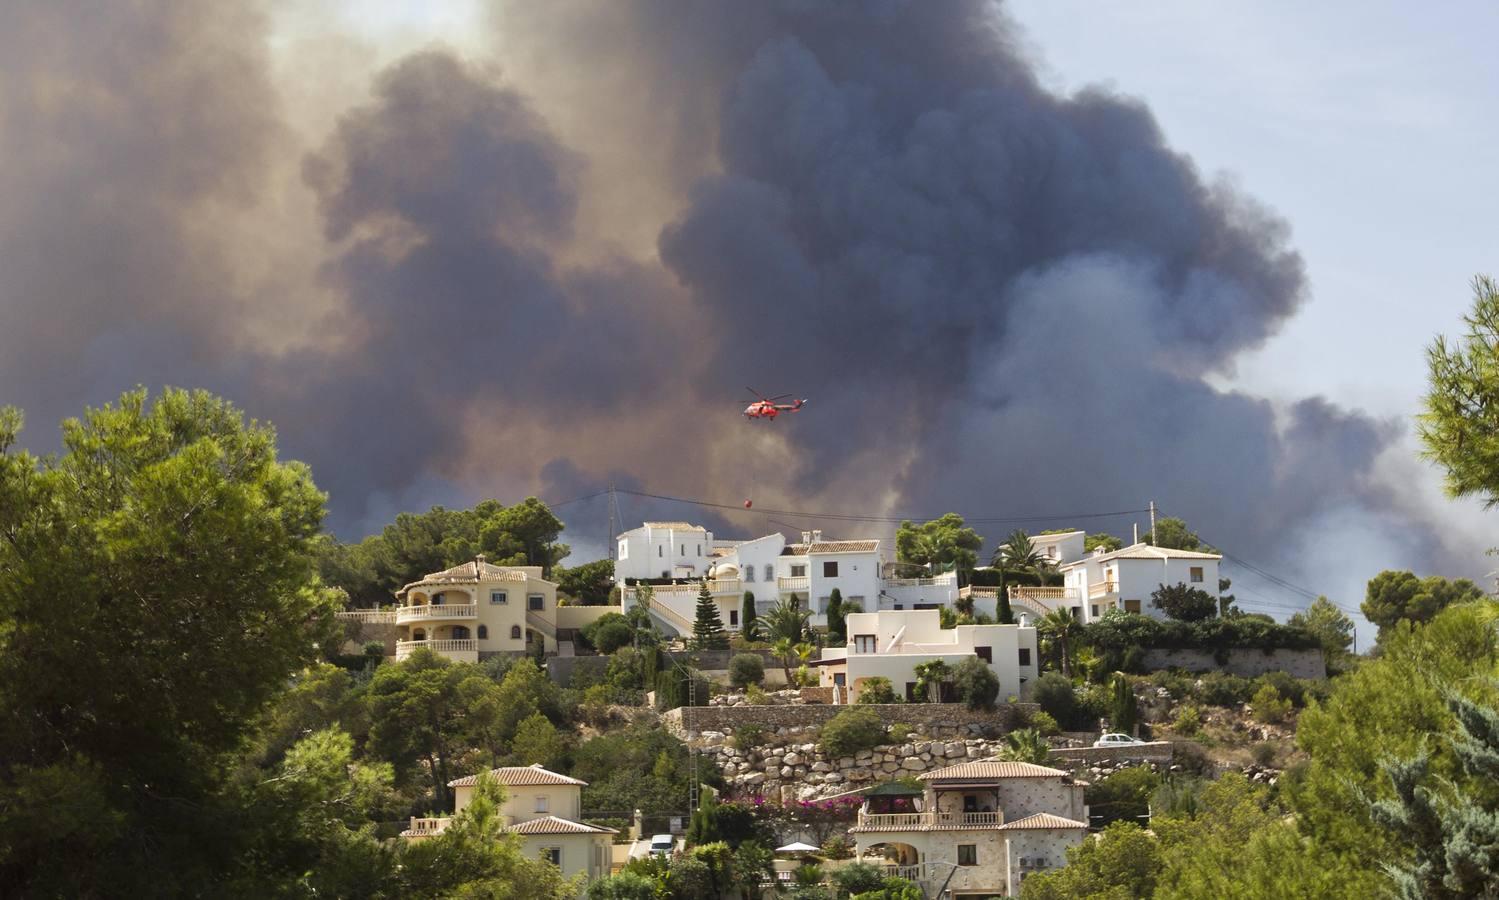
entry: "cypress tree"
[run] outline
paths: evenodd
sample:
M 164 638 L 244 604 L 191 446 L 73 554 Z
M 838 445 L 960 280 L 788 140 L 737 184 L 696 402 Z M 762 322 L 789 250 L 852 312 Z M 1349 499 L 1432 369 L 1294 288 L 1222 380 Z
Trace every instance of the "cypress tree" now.
M 744 591 L 741 610 L 741 631 L 747 639 L 752 640 L 756 639 L 758 629 L 756 623 L 756 607 L 753 591 Z
M 845 615 L 842 606 L 843 602 L 840 590 L 835 587 L 831 592 L 827 614 L 828 636 L 831 643 L 841 644 L 847 642 Z
M 716 604 L 705 580 L 702 580 L 696 608 L 696 616 L 693 628 L 693 645 L 696 650 L 718 650 L 727 649 L 729 645 L 728 637 Z
M 1001 585 L 998 589 L 998 602 L 997 611 L 999 624 L 1015 624 L 1015 619 L 1008 595 L 1007 587 L 1003 583 L 1003 577 Z
M 1138 710 L 1134 694 L 1127 679 L 1123 673 L 1115 673 L 1111 685 L 1110 720 L 1114 731 L 1130 734 L 1134 731 L 1138 718 Z

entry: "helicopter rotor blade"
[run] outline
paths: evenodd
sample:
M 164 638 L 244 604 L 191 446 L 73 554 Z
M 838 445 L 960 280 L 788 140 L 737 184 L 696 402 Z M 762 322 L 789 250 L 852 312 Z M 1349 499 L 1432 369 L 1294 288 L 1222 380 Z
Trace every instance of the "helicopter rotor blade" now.
M 746 389 L 757 398 L 762 400 L 767 399 L 755 389 L 747 387 Z
M 774 402 L 793 395 L 789 393 L 788 393 L 769 398 L 772 402 Z

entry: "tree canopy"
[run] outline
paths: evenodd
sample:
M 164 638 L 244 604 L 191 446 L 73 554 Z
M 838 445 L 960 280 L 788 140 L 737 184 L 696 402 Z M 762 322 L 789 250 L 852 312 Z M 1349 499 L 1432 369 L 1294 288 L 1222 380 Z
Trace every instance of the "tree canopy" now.
M 1478 496 L 1489 509 L 1499 503 L 1499 352 L 1499 286 L 1492 277 L 1479 275 L 1472 282 L 1473 308 L 1464 318 L 1466 333 L 1454 342 L 1440 336 L 1428 348 L 1429 387 L 1418 426 L 1426 457 L 1444 470 L 1447 493 L 1455 497 Z
M 1354 639 L 1354 621 L 1325 596 L 1320 596 L 1304 611 L 1293 614 L 1287 622 L 1289 626 L 1302 628 L 1316 636 L 1321 644 L 1329 671 L 1339 671 L 1346 665 Z
M 978 553 L 983 545 L 983 538 L 972 529 L 965 526 L 964 519 L 956 513 L 948 513 L 934 520 L 916 524 L 908 520 L 901 522 L 896 531 L 896 548 L 898 560 L 912 565 L 929 566 L 933 574 L 949 570 L 965 573 L 977 566 Z
M 1181 621 L 1192 622 L 1210 618 L 1219 612 L 1218 600 L 1206 591 L 1181 583 L 1170 585 L 1160 585 L 1151 595 L 1153 604 L 1164 611 L 1171 618 Z
M 1365 599 L 1360 608 L 1369 621 L 1379 627 L 1381 638 L 1397 621 L 1428 622 L 1445 608 L 1455 603 L 1479 599 L 1484 596 L 1482 589 L 1468 579 L 1449 580 L 1440 576 L 1420 578 L 1408 571 L 1385 570 L 1368 582 Z
M 1174 517 L 1163 517 L 1156 520 L 1154 529 L 1146 532 L 1141 540 L 1145 543 L 1164 548 L 1198 552 L 1215 552 L 1213 548 L 1204 543 L 1195 532 L 1191 531 L 1184 520 Z

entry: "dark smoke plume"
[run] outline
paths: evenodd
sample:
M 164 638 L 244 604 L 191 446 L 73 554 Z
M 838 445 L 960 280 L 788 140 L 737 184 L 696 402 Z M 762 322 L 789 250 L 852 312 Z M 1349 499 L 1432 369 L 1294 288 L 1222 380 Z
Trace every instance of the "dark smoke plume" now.
M 278 424 L 287 453 L 307 459 L 332 497 L 332 525 L 351 537 L 398 509 L 541 491 L 555 501 L 609 484 L 783 508 L 1022 515 L 1136 507 L 1151 498 L 1244 556 L 1308 575 L 1315 529 L 1350 528 L 1382 549 L 1420 527 L 1420 507 L 1376 469 L 1399 428 L 1311 397 L 1286 409 L 1209 383 L 1278 329 L 1306 299 L 1305 274 L 1283 221 L 1233 188 L 1207 180 L 1164 137 L 1145 105 L 1098 89 L 1062 97 L 1042 89 L 1004 14 L 983 2 L 681 4 L 642 2 L 496 3 L 492 59 L 431 47 L 383 68 L 357 103 L 339 105 L 275 73 L 316 70 L 317 58 L 276 69 L 265 15 L 165 3 L 73 10 L 62 4 L 22 4 L 0 39 L 0 399 L 29 409 L 36 443 L 49 422 L 138 382 L 207 385 Z M 737 418 L 744 385 L 813 397 L 807 412 L 767 427 Z M 1372 565 L 1469 566 L 1463 541 L 1425 538 Z M 310 139 L 288 125 L 310 103 L 336 125 Z M 719 531 L 775 528 L 756 515 L 714 512 Z M 639 502 L 640 517 L 705 518 L 692 510 Z M 578 518 L 603 523 L 597 499 L 578 507 Z

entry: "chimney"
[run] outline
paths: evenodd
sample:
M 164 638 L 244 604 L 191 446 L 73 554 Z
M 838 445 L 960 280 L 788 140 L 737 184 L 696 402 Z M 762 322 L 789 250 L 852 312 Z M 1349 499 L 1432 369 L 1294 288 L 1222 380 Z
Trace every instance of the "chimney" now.
M 812 542 L 812 538 L 813 532 L 805 531 L 801 532 L 802 544 L 809 544 Z
M 822 531 L 819 529 L 811 531 L 812 538 L 812 542 L 820 542 L 822 539 Z
M 487 558 L 485 554 L 480 553 L 476 555 L 476 572 L 481 574 Z

